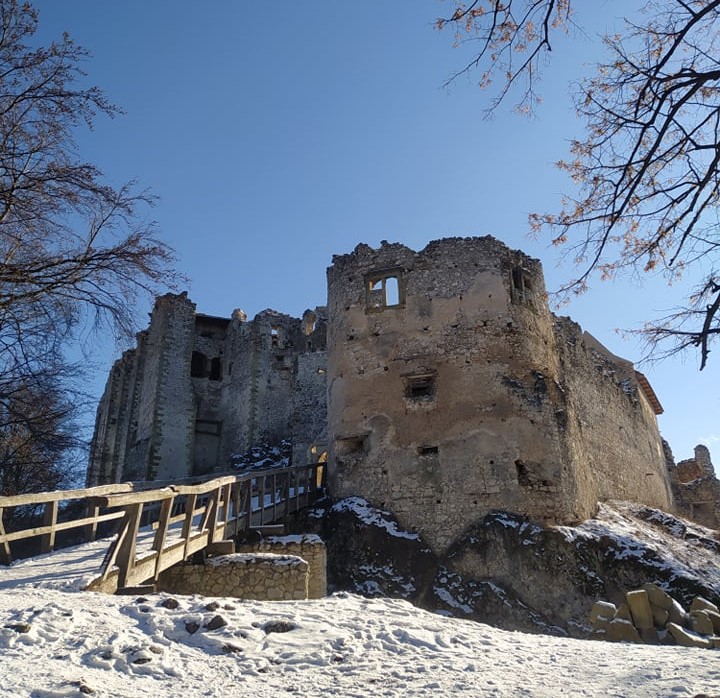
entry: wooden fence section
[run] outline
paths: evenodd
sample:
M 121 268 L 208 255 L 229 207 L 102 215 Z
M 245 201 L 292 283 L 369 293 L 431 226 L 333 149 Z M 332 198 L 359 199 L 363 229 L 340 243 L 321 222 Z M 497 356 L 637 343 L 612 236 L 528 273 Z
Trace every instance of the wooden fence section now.
M 315 501 L 323 473 L 323 464 L 309 465 L 223 476 L 200 482 L 195 479 L 162 483 L 128 483 L 90 488 L 0 498 L 0 562 L 12 564 L 10 542 L 40 536 L 42 552 L 52 551 L 55 544 L 55 534 L 62 530 L 84 528 L 85 540 L 95 540 L 100 522 L 117 520 L 117 534 L 112 538 L 96 578 L 87 588 L 112 593 L 121 588 L 155 582 L 162 571 L 203 549 L 246 530 L 275 522 Z M 43 525 L 7 533 L 2 522 L 3 511 L 8 508 L 27 505 L 43 506 Z M 59 502 L 85 500 L 85 516 L 69 521 L 58 521 Z

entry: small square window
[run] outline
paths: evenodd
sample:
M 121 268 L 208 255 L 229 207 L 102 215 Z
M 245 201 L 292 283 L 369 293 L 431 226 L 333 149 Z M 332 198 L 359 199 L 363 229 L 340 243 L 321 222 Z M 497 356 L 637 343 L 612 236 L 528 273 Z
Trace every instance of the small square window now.
M 415 401 L 429 401 L 435 399 L 436 387 L 436 377 L 433 372 L 432 374 L 428 374 L 408 376 L 405 379 L 405 397 L 410 400 Z

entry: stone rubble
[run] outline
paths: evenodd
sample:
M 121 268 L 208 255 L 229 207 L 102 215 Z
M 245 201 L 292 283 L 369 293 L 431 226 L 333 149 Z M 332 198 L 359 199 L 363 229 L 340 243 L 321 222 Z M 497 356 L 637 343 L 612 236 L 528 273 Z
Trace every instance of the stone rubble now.
M 625 592 L 625 603 L 618 606 L 607 601 L 597 600 L 590 611 L 590 623 L 594 629 L 593 635 L 594 639 L 652 644 L 676 644 L 682 646 L 712 649 L 720 647 L 720 611 L 716 605 L 699 596 L 694 599 L 688 611 L 681 604 L 655 584 L 647 583 L 641 589 Z

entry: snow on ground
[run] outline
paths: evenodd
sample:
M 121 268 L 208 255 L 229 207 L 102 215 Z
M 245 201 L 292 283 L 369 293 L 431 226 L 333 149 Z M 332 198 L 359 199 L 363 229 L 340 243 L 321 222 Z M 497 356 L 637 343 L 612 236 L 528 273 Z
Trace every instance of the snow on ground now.
M 720 694 L 720 664 L 714 651 L 681 648 L 624 645 L 506 632 L 481 624 L 431 614 L 400 600 L 370 599 L 342 593 L 317 601 L 261 602 L 161 594 L 137 598 L 64 591 L 39 585 L 10 587 L 0 591 L 0 695 L 17 697 L 94 696 L 273 696 L 434 696 L 686 696 Z
M 400 600 L 370 599 L 344 593 L 315 601 L 262 602 L 162 594 L 142 597 L 101 595 L 78 590 L 97 573 L 108 539 L 21 561 L 9 568 L 0 567 L 0 696 L 44 698 L 91 695 L 101 698 L 226 696 L 277 697 L 283 695 L 404 698 L 429 696 L 644 697 L 720 696 L 720 655 L 717 651 L 674 647 L 615 644 L 504 631 L 482 624 L 429 613 Z M 589 522 L 565 535 L 612 535 L 620 538 L 637 534 L 639 523 L 619 510 L 605 511 L 599 522 Z M 681 552 L 686 555 L 703 543 L 703 531 L 690 530 Z M 698 560 L 689 557 L 682 562 L 690 569 Z

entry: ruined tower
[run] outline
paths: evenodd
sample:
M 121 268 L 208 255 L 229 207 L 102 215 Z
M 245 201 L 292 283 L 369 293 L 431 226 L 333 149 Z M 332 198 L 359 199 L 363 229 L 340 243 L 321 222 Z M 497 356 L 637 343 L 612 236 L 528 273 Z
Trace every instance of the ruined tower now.
M 652 406 L 630 363 L 617 359 L 570 321 L 556 318 L 548 309 L 540 263 L 490 237 L 435 240 L 419 253 L 399 244 L 383 243 L 378 250 L 361 244 L 351 254 L 335 256 L 328 272 L 328 427 L 330 487 L 335 496 L 361 494 L 377 505 L 391 509 L 407 527 L 420 531 L 434 548 L 445 549 L 468 525 L 493 509 L 508 509 L 541 521 L 572 522 L 594 514 L 598 499 L 628 498 L 668 509 L 670 501 L 661 444 Z M 593 423 L 599 410 L 615 410 L 602 424 Z

